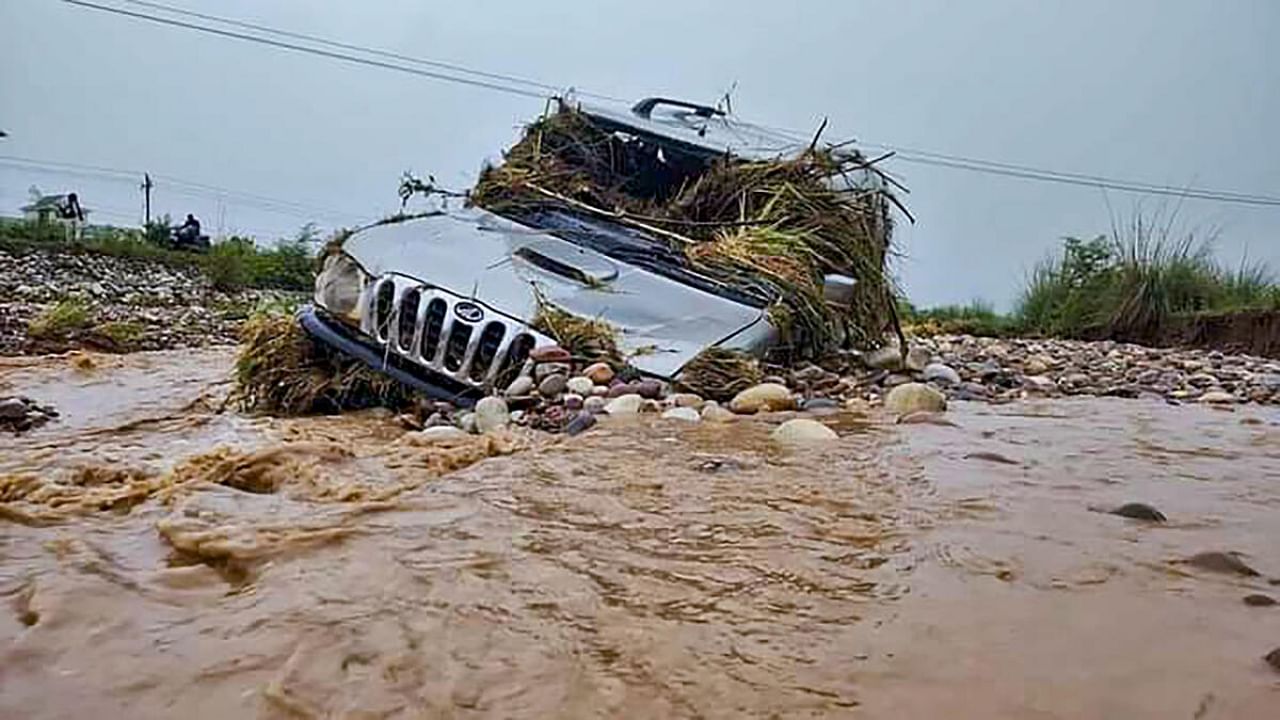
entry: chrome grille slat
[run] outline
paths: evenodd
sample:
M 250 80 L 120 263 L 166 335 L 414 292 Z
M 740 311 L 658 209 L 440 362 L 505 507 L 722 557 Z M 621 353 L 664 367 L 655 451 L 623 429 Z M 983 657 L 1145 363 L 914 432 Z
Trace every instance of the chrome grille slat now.
M 461 363 L 458 369 L 455 373 L 455 378 L 466 382 L 470 382 L 469 371 L 470 365 L 473 360 L 478 347 L 483 330 L 483 326 L 472 325 L 472 331 Z
M 521 334 L 518 330 L 513 332 L 509 329 L 502 339 L 488 370 L 486 372 L 484 378 L 485 383 L 492 383 L 496 377 L 506 359 L 513 341 Z
M 432 371 L 470 387 L 484 390 L 494 382 L 511 352 L 513 343 L 525 336 L 533 339 L 535 346 L 554 344 L 551 340 L 532 330 L 524 324 L 487 309 L 482 321 L 471 323 L 460 319 L 455 313 L 455 306 L 466 299 L 400 275 L 387 274 L 368 286 L 366 300 L 362 305 L 361 329 L 390 353 L 407 359 Z M 485 329 L 494 322 L 501 325 L 503 334 L 493 358 L 488 362 L 478 381 L 471 378 L 471 364 L 477 360 L 477 354 Z M 429 311 L 434 300 L 444 302 L 444 317 L 432 357 L 422 355 L 422 344 L 426 338 Z M 415 290 L 419 293 L 412 339 L 406 346 L 400 343 L 400 315 L 406 294 Z M 458 370 L 449 370 L 444 362 L 453 333 L 464 327 L 471 329 Z M 391 309 L 385 321 L 385 333 L 379 332 L 378 297 L 389 283 L 392 290 Z
M 447 375 L 452 376 L 452 372 L 447 370 L 444 365 L 444 358 L 447 352 L 448 342 L 451 337 L 454 326 L 457 321 L 452 315 L 452 304 L 446 300 L 445 321 L 438 340 L 436 353 L 429 363 L 434 369 Z
M 426 317 L 433 297 L 429 289 L 423 287 L 420 292 L 420 296 L 416 319 L 414 337 L 409 349 L 409 356 L 415 360 L 421 362 L 421 345 L 425 331 Z

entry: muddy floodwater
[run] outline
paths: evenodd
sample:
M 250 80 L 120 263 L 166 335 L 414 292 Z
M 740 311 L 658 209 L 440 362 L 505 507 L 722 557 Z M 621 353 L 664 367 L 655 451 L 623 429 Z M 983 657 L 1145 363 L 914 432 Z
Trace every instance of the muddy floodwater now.
M 947 424 L 894 425 L 869 413 L 826 416 L 841 440 L 819 448 L 784 450 L 767 439 L 779 417 L 693 427 L 656 419 L 608 420 L 576 439 L 511 435 L 433 446 L 380 413 L 284 420 L 221 412 L 233 351 L 217 349 L 111 357 L 0 359 L 0 391 L 29 395 L 62 411 L 59 420 L 22 436 L 0 435 L 0 718 L 834 717 L 901 718 L 1280 718 L 1280 674 L 1261 658 L 1280 644 L 1280 607 L 1246 605 L 1247 595 L 1280 595 L 1280 422 L 1275 409 L 1172 407 L 1157 401 L 1092 399 L 953 406 Z M 1260 576 L 1217 571 L 1184 560 L 1207 551 L 1234 552 Z M 1169 518 L 1161 525 L 1099 512 L 1133 500 L 1151 504 Z

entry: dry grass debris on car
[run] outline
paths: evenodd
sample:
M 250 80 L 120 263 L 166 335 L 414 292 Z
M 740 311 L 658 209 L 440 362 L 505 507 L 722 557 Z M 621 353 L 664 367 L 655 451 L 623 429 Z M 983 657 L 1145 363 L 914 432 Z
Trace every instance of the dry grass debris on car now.
M 241 345 L 235 368 L 235 386 L 230 400 L 244 410 L 281 415 L 300 415 L 337 412 L 341 410 L 378 406 L 394 408 L 405 406 L 412 402 L 414 394 L 402 384 L 358 362 L 327 351 L 308 336 L 290 314 L 259 312 L 245 323 Z
M 784 334 L 783 350 L 795 355 L 816 355 L 846 337 L 858 344 L 877 344 L 891 317 L 891 283 L 886 267 L 892 229 L 888 190 L 839 182 L 855 170 L 869 168 L 870 162 L 856 151 L 813 146 L 796 155 L 767 160 L 721 157 L 707 163 L 695 157 L 653 159 L 644 146 L 599 126 L 586 114 L 567 107 L 532 123 L 498 166 L 485 169 L 470 197 L 473 204 L 517 220 L 547 208 L 591 210 L 650 232 L 683 255 L 690 267 L 738 290 L 773 303 L 771 318 Z M 858 279 L 851 301 L 838 306 L 823 300 L 823 277 L 831 273 Z
M 568 312 L 545 300 L 540 300 L 538 310 L 531 323 L 532 327 L 552 338 L 575 358 L 586 363 L 595 362 L 604 362 L 617 369 L 626 364 L 617 344 L 618 329 L 602 319 L 583 318 Z
M 764 374 L 755 358 L 739 351 L 713 347 L 703 351 L 685 366 L 681 373 L 678 385 L 682 390 L 696 394 L 706 399 L 724 402 L 731 399 L 740 392 L 763 381 Z

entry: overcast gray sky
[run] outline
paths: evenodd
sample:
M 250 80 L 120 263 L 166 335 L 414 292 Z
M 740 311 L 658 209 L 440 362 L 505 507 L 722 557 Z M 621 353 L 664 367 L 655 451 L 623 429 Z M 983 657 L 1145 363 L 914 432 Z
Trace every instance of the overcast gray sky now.
M 734 108 L 743 119 L 808 131 L 829 115 L 828 138 L 842 137 L 1074 172 L 1280 196 L 1280 3 L 1270 0 L 979 1 L 959 2 L 577 0 L 434 2 L 411 1 L 167 0 L 181 7 L 627 98 L 661 94 L 712 102 L 735 82 Z M 0 155 L 156 173 L 155 211 L 200 216 L 208 229 L 285 236 L 311 218 L 327 226 L 380 216 L 398 207 L 395 191 L 401 172 L 409 168 L 461 189 L 543 108 L 539 101 L 158 26 L 48 0 L 0 1 L 0 130 Z M 1137 196 L 897 162 L 891 165 L 913 191 L 907 200 L 919 223 L 901 226 L 899 274 L 912 299 L 922 306 L 983 298 L 1008 308 L 1029 268 L 1067 234 L 1091 235 L 1107 229 L 1109 209 L 1129 213 Z M 136 223 L 140 214 L 139 177 L 64 174 L 0 164 L 0 212 L 16 212 L 33 184 L 48 192 L 78 189 L 102 221 Z M 1184 201 L 1180 213 L 1189 225 L 1220 227 L 1219 254 L 1233 264 L 1245 254 L 1280 267 L 1280 208 Z

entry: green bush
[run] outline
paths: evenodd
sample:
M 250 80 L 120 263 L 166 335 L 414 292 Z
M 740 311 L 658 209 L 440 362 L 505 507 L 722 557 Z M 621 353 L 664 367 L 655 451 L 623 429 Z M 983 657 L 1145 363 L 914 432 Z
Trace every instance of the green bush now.
M 1144 338 L 1160 332 L 1172 317 L 1189 313 L 1280 307 L 1280 288 L 1266 265 L 1245 262 L 1235 271 L 1225 269 L 1214 260 L 1212 239 L 1199 239 L 1192 233 L 1178 231 L 1158 213 L 1148 216 L 1138 212 L 1125 225 L 1113 227 L 1112 233 L 1088 241 L 1066 237 L 1061 254 L 1044 260 L 1035 267 L 1020 300 L 1017 316 L 1023 327 L 1044 335 L 1082 336 L 1103 335 L 1115 337 Z
M 280 240 L 273 249 L 260 253 L 257 273 L 255 278 L 257 286 L 287 290 L 310 290 L 314 284 L 316 264 L 315 254 L 307 240 L 296 238 L 292 240 Z
M 233 237 L 213 245 L 204 260 L 204 269 L 214 287 L 225 292 L 237 292 L 249 286 L 254 276 L 253 264 L 257 251 L 252 241 L 244 238 Z
M 260 250 L 250 238 L 234 237 L 213 245 L 205 260 L 205 269 L 215 287 L 225 291 L 235 291 L 248 287 L 303 291 L 313 288 L 316 263 L 310 240 L 305 234 L 301 234 L 296 239 L 279 241 L 272 249 Z
M 9 249 L 18 249 L 38 244 L 66 243 L 66 232 L 63 225 L 53 222 L 41 222 L 12 218 L 0 218 L 0 248 Z

